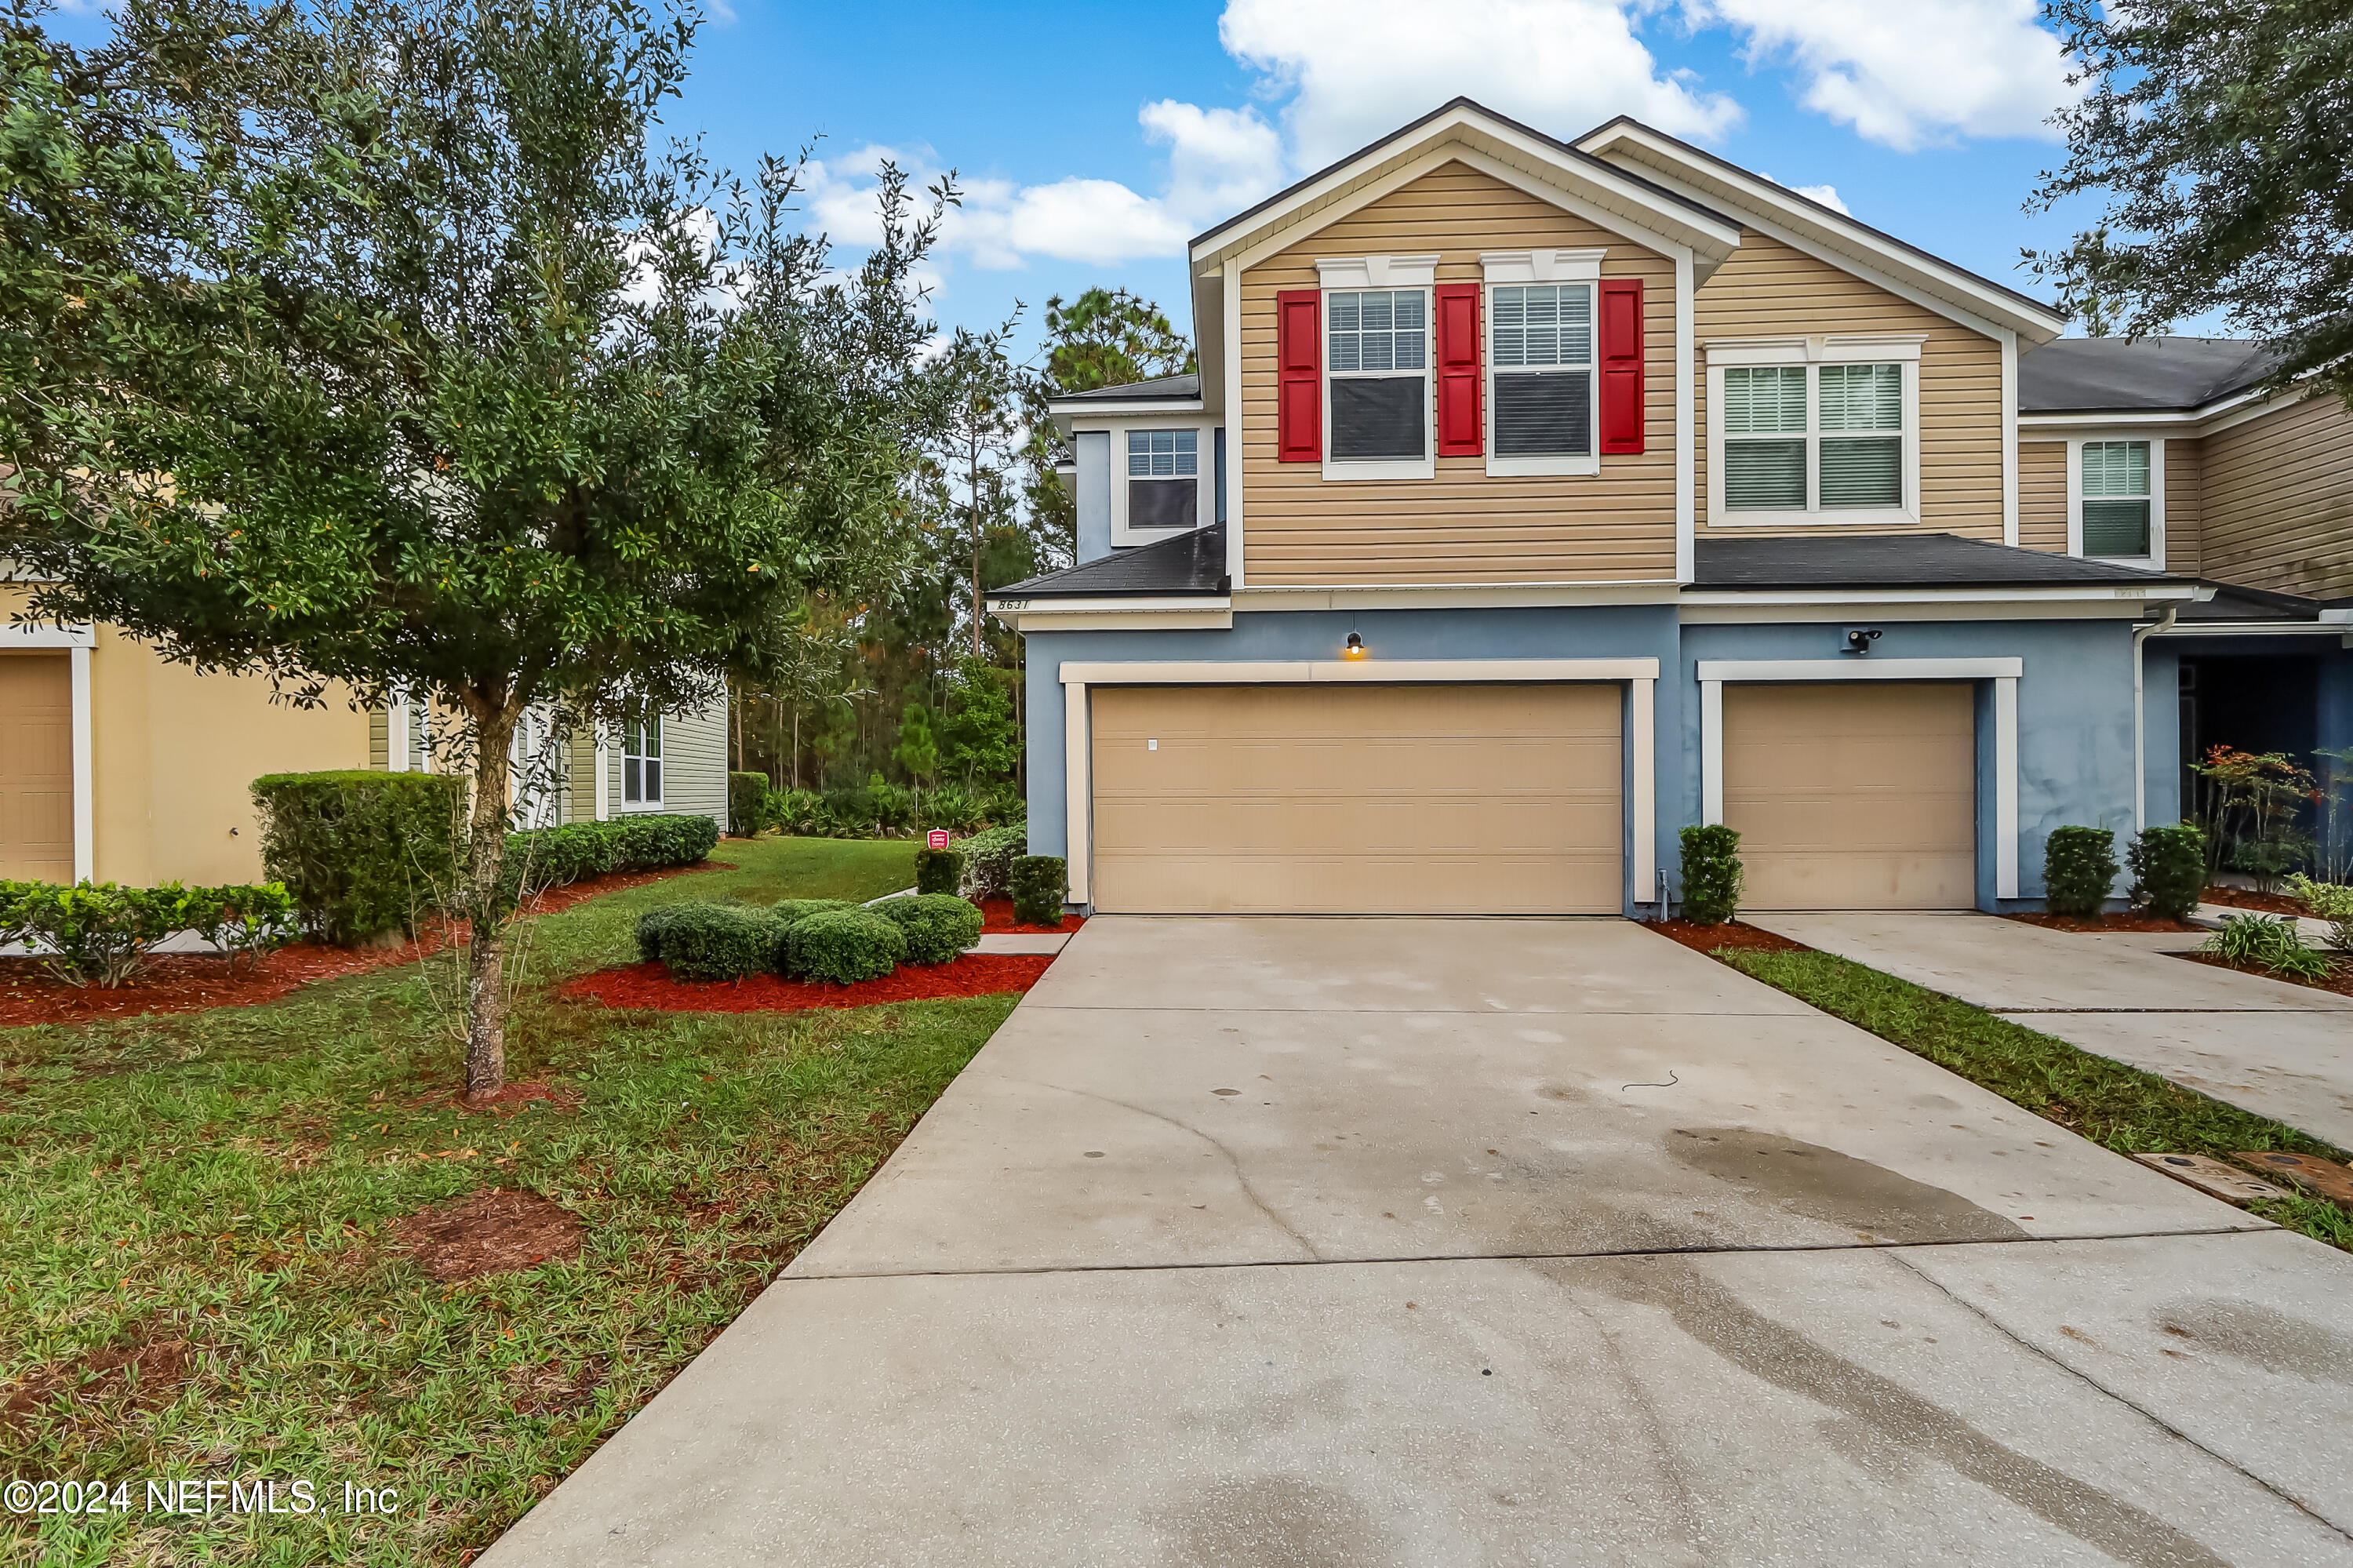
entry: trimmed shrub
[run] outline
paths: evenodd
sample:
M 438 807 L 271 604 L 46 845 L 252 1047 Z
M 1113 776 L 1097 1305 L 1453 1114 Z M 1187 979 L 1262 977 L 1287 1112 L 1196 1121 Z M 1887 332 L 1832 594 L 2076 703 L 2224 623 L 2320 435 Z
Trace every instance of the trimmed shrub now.
M 2075 918 L 2092 918 L 2101 914 L 2119 871 L 2114 853 L 2114 832 L 2109 829 L 2063 825 L 2052 831 L 2045 842 L 2045 905 L 2051 914 Z
M 681 903 L 659 906 L 647 911 L 639 916 L 635 928 L 635 938 L 641 962 L 659 961 L 663 956 L 661 946 L 663 934 L 681 911 L 689 908 L 690 905 Z
M 1026 855 L 1014 860 L 1010 875 L 1011 892 L 1016 919 L 1026 924 L 1058 925 L 1063 916 L 1068 883 L 1066 862 L 1062 857 Z
M 278 885 L 187 887 L 174 882 L 150 889 L 86 882 L 69 885 L 32 882 L 0 883 L 0 939 L 26 941 L 56 977 L 76 986 L 120 987 L 135 978 L 153 947 L 181 931 L 195 931 L 226 954 L 232 976 L 242 959 L 249 970 L 267 953 L 294 938 L 298 929 L 292 898 Z
M 1745 885 L 1745 867 L 1738 854 L 1739 832 L 1720 824 L 1683 827 L 1680 832 L 1683 916 L 1696 924 L 1713 926 L 1735 920 Z
M 2353 886 L 2335 883 L 2316 882 L 2300 873 L 2288 880 L 2288 890 L 2303 901 L 2313 916 L 2329 925 L 2329 944 L 2339 952 L 2353 954 Z
M 778 926 L 770 912 L 729 903 L 687 902 L 649 913 L 668 917 L 656 923 L 653 934 L 660 959 L 677 979 L 703 981 L 735 980 L 771 969 L 774 965 L 779 937 Z M 638 928 L 641 952 L 648 935 L 643 918 Z
M 195 932 L 227 955 L 229 974 L 236 975 L 241 959 L 249 972 L 269 953 L 294 940 L 300 930 L 293 899 L 281 884 L 198 886 L 183 890 L 172 916 L 180 928 Z
M 990 829 L 967 838 L 957 846 L 964 858 L 964 885 L 959 891 L 966 897 L 976 899 L 1009 896 L 1012 863 L 1027 852 L 1027 825 L 1016 823 Z
M 436 909 L 456 886 L 458 821 L 466 798 L 467 779 L 454 775 L 353 770 L 268 775 L 255 780 L 250 789 L 261 820 L 261 855 L 268 875 L 290 894 L 303 930 L 324 941 L 349 946 L 396 932 L 413 935 L 420 916 Z
M 864 907 L 814 912 L 794 923 L 786 930 L 783 940 L 784 968 L 793 978 L 848 984 L 890 975 L 907 952 L 907 936 L 896 922 Z
M 767 817 L 767 799 L 772 792 L 765 774 L 746 771 L 731 771 L 728 776 L 729 801 L 728 831 L 736 836 L 752 837 L 771 824 Z
M 509 835 L 501 871 L 510 898 L 608 874 L 676 867 L 701 862 L 718 842 L 718 825 L 709 817 L 687 814 L 648 814 L 623 817 L 601 822 L 578 822 Z
M 954 895 L 961 885 L 963 871 L 963 854 L 952 847 L 936 851 L 926 848 L 915 852 L 916 889 L 919 895 Z
M 2174 825 L 2151 826 L 2139 831 L 2127 848 L 2127 863 L 2134 880 L 2131 895 L 2154 916 L 2185 921 L 2199 903 L 2206 881 L 2208 848 L 2204 832 L 2195 824 L 2185 822 Z
M 914 896 L 888 898 L 870 907 L 900 926 L 906 937 L 905 962 L 916 965 L 938 965 L 952 961 L 979 936 L 985 923 L 982 912 L 965 899 L 944 894 L 920 894 Z
M 858 901 L 839 899 L 789 899 L 777 902 L 772 907 L 772 913 L 782 927 L 788 927 L 814 914 L 863 907 Z
M 2263 915 L 2230 915 L 2223 916 L 2221 928 L 2200 946 L 2200 951 L 2219 955 L 2231 965 L 2258 967 L 2273 973 L 2306 980 L 2327 980 L 2333 969 L 2327 958 L 2304 941 L 2294 920 Z

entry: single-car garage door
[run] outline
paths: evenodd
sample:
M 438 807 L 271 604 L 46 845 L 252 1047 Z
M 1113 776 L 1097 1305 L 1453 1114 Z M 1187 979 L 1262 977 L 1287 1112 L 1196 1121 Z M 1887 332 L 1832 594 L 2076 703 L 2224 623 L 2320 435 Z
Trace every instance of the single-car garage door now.
M 1613 685 L 1266 685 L 1233 687 L 1099 686 L 1092 692 L 1093 902 L 1107 912 L 1554 914 L 1618 912 L 1621 907 L 1620 690 Z
M 1976 882 L 1974 694 L 1969 685 L 1871 682 L 1788 685 L 1728 684 L 1724 691 L 1723 790 L 1725 821 L 1742 834 L 1740 851 L 1746 871 L 1746 906 L 1759 909 L 1857 908 L 1964 908 L 1973 906 Z
M 62 652 L 0 653 L 0 878 L 70 882 L 75 878 L 70 655 Z

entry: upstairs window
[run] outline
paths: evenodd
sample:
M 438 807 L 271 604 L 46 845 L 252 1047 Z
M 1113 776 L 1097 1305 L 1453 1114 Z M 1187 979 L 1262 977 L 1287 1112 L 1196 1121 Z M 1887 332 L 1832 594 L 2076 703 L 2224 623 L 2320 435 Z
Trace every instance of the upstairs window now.
M 2080 503 L 2081 511 L 2080 554 L 2094 557 L 2144 558 L 2152 555 L 2152 473 L 2150 443 L 2145 440 L 2088 440 L 2081 443 Z
M 1914 382 L 1904 362 L 1734 363 L 1716 373 L 1711 418 L 1715 442 L 1712 505 L 1729 522 L 1756 514 L 1804 513 L 1828 522 L 1847 515 L 1874 521 L 1912 514 L 1916 477 L 1915 433 L 1911 425 Z
M 1336 461 L 1422 460 L 1429 454 L 1428 314 L 1424 291 L 1414 290 L 1332 291 L 1325 295 L 1330 459 Z
M 1852 364 L 1818 366 L 1820 435 L 1819 455 L 1820 498 L 1823 507 L 1896 508 L 1903 504 L 1902 433 L 1904 429 L 1903 378 L 1900 366 L 1893 364 Z
M 624 803 L 660 804 L 662 800 L 662 721 L 658 714 L 640 720 L 633 720 L 623 726 L 622 773 Z
M 1131 528 L 1193 528 L 1198 523 L 1199 501 L 1199 430 L 1187 429 L 1134 430 L 1127 431 L 1127 526 Z
M 1722 400 L 1725 438 L 1723 454 L 1725 506 L 1731 511 L 1805 510 L 1809 502 L 1808 462 L 1807 370 L 1806 366 L 1732 366 L 1724 372 Z
M 1591 286 L 1577 283 L 1497 286 L 1492 290 L 1491 329 L 1493 450 L 1498 457 L 1587 456 L 1593 452 L 1593 327 Z

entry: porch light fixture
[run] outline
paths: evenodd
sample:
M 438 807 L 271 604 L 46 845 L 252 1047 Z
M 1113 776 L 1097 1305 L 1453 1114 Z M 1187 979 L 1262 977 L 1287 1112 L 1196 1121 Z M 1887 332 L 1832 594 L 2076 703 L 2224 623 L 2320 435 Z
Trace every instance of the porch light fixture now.
M 1362 637 L 1359 632 L 1352 630 L 1345 639 L 1345 651 L 1347 658 L 1357 659 L 1365 656 L 1366 651 Z

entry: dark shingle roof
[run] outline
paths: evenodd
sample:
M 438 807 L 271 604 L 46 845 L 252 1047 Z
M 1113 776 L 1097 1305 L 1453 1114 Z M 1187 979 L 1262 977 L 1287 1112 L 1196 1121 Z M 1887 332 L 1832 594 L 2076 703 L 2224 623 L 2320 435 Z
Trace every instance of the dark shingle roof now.
M 1213 596 L 1227 592 L 1225 526 L 1215 524 L 1145 546 L 1119 550 L 1108 556 L 990 591 L 988 598 L 1077 598 Z
M 1106 387 L 1053 397 L 1050 401 L 1056 406 L 1070 403 L 1104 402 L 1178 401 L 1195 399 L 1200 397 L 1200 381 L 1198 374 L 1186 374 L 1136 383 Z
M 1694 589 L 1731 590 L 2063 586 L 2072 584 L 2141 584 L 2177 580 L 2159 573 L 1936 533 L 1822 537 L 1701 537 L 1696 542 Z
M 2217 584 L 2213 597 L 2206 601 L 2184 605 L 2179 609 L 2178 620 L 2184 622 L 2225 623 L 2242 621 L 2275 622 L 2280 621 L 2316 620 L 2320 610 L 2327 606 L 2323 601 L 2266 590 Z
M 2150 336 L 2143 339 L 2060 339 L 2021 355 L 2019 364 L 2019 407 L 2021 412 L 2085 412 L 2173 410 L 2197 408 L 2254 385 L 2274 362 L 2266 346 L 2253 340 Z

